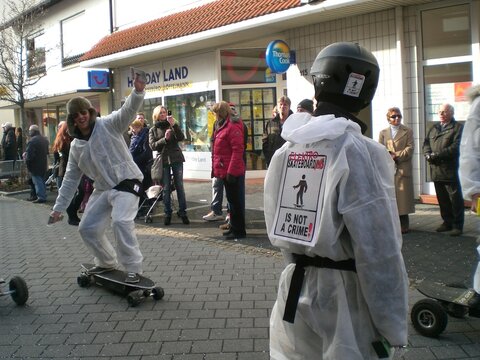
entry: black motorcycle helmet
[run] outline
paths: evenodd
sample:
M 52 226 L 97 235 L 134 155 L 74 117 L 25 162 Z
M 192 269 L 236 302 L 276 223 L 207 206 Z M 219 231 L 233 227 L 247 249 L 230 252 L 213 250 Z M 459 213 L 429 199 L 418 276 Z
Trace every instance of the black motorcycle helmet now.
M 355 43 L 343 42 L 338 42 L 330 45 L 321 50 L 317 56 L 311 68 L 315 90 L 315 97 L 318 102 L 329 102 L 337 105 L 352 113 L 356 113 L 369 105 L 375 93 L 378 84 L 379 76 L 379 68 L 377 60 L 372 53 L 363 47 Z

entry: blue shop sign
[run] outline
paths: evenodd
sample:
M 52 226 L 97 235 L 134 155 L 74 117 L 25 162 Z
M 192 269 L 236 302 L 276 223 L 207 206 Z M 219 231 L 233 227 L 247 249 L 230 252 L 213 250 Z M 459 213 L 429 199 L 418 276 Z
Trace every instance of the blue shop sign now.
M 280 40 L 275 40 L 270 42 L 266 49 L 266 60 L 267 66 L 271 69 L 273 73 L 278 73 L 280 74 L 286 72 L 291 64 L 290 59 L 290 49 L 288 45 L 284 41 Z
M 107 71 L 89 71 L 88 74 L 88 86 L 91 88 L 109 88 L 109 72 Z

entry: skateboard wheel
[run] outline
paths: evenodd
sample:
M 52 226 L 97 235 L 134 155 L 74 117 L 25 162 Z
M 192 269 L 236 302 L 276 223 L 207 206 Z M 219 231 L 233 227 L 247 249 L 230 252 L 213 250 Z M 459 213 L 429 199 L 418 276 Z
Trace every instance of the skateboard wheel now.
M 84 274 L 83 274 L 77 277 L 77 284 L 81 287 L 88 287 L 90 284 L 90 277 L 88 275 Z
M 414 304 L 411 313 L 411 320 L 414 327 L 421 335 L 429 337 L 438 337 L 445 329 L 447 325 L 448 319 L 447 313 L 438 301 L 431 299 L 422 299 Z
M 13 300 L 16 304 L 21 306 L 25 304 L 27 300 L 29 295 L 28 292 L 28 288 L 25 281 L 20 277 L 16 276 L 11 279 L 9 283 L 9 288 L 11 292 L 12 290 L 11 296 Z
M 159 300 L 163 298 L 164 296 L 164 292 L 163 288 L 159 287 L 156 287 L 152 289 L 152 296 L 154 300 Z
M 144 293 L 143 290 L 138 290 L 130 292 L 127 296 L 127 300 L 130 306 L 134 307 L 140 304 L 142 301 L 144 297 Z

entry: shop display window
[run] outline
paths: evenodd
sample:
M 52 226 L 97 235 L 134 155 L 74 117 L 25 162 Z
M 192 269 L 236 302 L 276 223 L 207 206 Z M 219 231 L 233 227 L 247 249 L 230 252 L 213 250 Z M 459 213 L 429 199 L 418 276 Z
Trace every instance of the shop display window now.
M 265 124 L 271 119 L 276 100 L 276 90 L 273 86 L 272 88 L 255 88 L 227 89 L 223 90 L 223 100 L 234 103 L 239 116 L 247 127 L 248 131 L 247 144 L 246 148 L 247 152 L 247 170 L 261 170 L 266 169 L 266 167 L 262 152 L 262 137 Z
M 221 63 L 222 85 L 257 84 L 271 83 L 275 82 L 275 75 L 272 74 L 265 61 L 265 48 L 253 48 L 251 49 L 227 49 L 221 51 Z
M 177 121 L 186 138 L 182 145 L 186 151 L 210 151 L 210 139 L 215 118 L 214 114 L 210 111 L 210 106 L 216 102 L 216 98 L 215 91 L 206 91 L 195 93 L 178 95 L 165 97 L 165 103 L 168 109 L 172 111 L 172 115 Z
M 143 109 L 142 107 L 141 112 L 143 112 L 145 116 L 145 118 L 149 126 L 153 126 L 154 125 L 153 120 L 153 111 L 157 106 L 162 105 L 162 98 L 152 98 L 150 99 L 145 99 L 143 105 Z
M 471 55 L 472 49 L 471 31 L 469 9 L 469 4 L 459 5 L 421 11 L 422 28 L 423 60 L 443 58 L 448 58 L 458 56 Z

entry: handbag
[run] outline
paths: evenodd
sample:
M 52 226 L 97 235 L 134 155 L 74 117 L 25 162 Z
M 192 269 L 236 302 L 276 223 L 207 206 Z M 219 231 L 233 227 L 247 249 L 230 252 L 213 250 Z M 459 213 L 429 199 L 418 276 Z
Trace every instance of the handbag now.
M 151 176 L 152 180 L 156 182 L 161 183 L 163 175 L 163 165 L 162 154 L 159 154 L 154 160 L 152 165 L 151 168 Z

